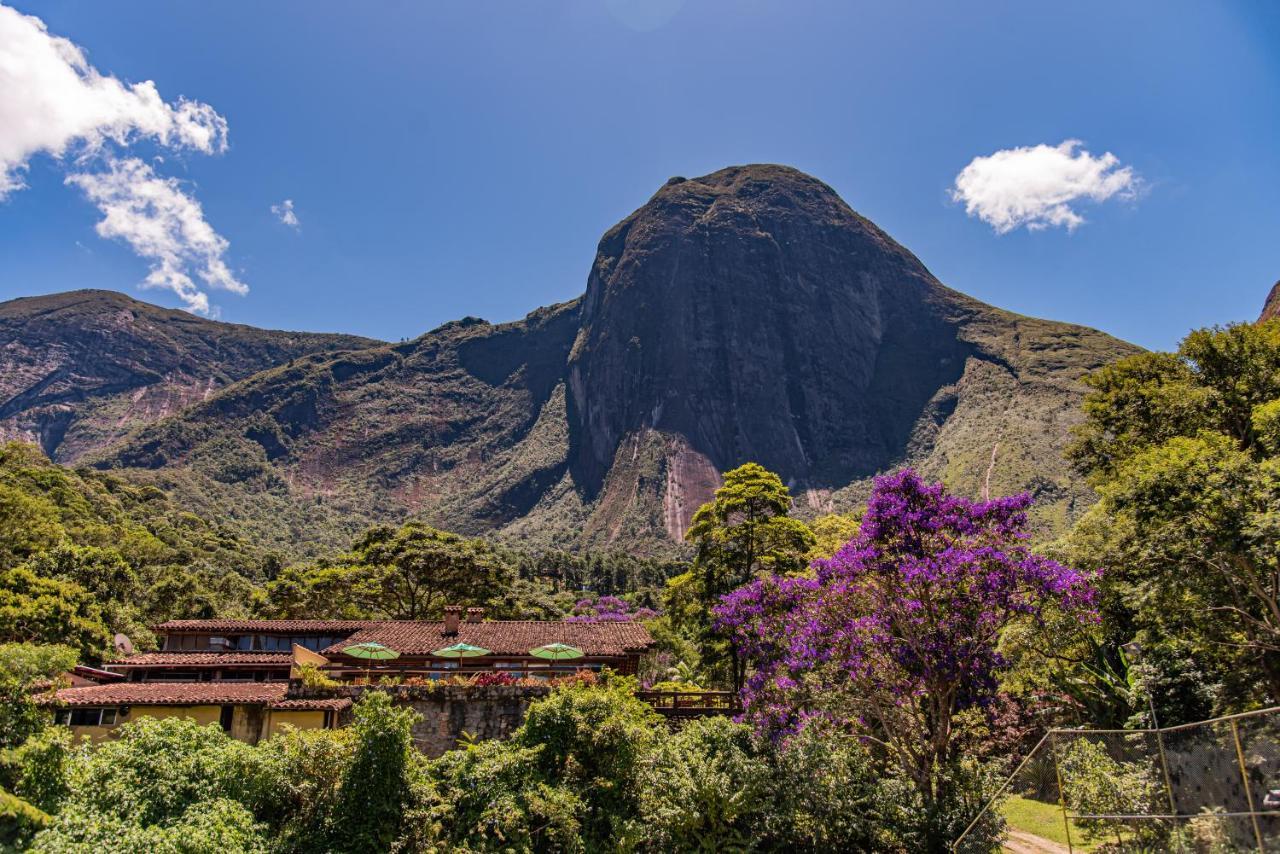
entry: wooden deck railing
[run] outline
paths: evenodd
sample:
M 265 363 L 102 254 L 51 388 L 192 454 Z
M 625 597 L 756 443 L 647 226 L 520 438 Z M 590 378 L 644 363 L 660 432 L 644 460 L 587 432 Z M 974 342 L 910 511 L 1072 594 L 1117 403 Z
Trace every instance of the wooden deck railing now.
M 710 691 L 690 692 L 668 691 L 637 691 L 636 697 L 653 706 L 659 713 L 669 717 L 696 717 L 712 715 L 736 715 L 742 711 L 737 695 L 729 691 Z

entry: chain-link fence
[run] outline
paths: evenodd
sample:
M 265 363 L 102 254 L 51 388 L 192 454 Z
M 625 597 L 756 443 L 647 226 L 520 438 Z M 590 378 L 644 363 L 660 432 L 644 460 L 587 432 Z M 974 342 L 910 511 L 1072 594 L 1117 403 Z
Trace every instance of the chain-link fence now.
M 1199 852 L 1217 854 L 1240 851 L 1280 851 L 1280 707 L 1196 723 L 1154 730 L 1093 730 L 1059 729 L 1050 731 L 1017 768 L 998 797 L 983 809 L 1005 809 L 1014 840 L 1031 835 L 1071 850 L 1129 852 Z M 965 850 L 963 834 L 955 850 Z

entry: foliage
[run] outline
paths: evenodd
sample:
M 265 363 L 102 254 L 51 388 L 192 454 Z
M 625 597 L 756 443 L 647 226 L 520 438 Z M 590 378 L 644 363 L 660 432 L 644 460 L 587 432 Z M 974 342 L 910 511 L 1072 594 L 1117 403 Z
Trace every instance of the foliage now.
M 484 602 L 505 587 L 512 572 L 494 549 L 482 539 L 468 539 L 418 523 L 408 523 L 397 530 L 383 525 L 371 528 L 356 540 L 350 553 L 339 558 L 335 565 L 289 568 L 267 585 L 265 612 L 273 618 L 376 618 L 411 620 L 439 618 L 446 604 Z
M 324 849 L 328 842 L 330 818 L 334 813 L 344 773 L 351 763 L 355 745 L 351 728 L 336 730 L 298 730 L 290 728 L 258 746 L 254 761 L 247 770 L 244 803 L 271 828 L 273 850 L 301 854 Z
M 1077 813 L 1101 815 L 1156 815 L 1168 809 L 1161 801 L 1163 787 L 1157 779 L 1155 769 L 1149 763 L 1120 761 L 1110 757 L 1103 744 L 1084 738 L 1078 738 L 1060 752 L 1059 767 L 1069 807 Z M 1167 837 L 1168 829 L 1162 827 L 1160 822 L 1136 820 L 1128 824 L 1132 838 L 1150 846 L 1157 846 Z M 1119 836 L 1119 825 L 1116 821 L 1099 819 L 1077 819 L 1078 823 L 1095 839 L 1109 832 L 1117 834 L 1117 842 L 1123 843 Z
M 297 676 L 304 687 L 315 689 L 329 689 L 339 687 L 343 683 L 328 676 L 315 665 L 309 664 L 296 664 Z
M 789 517 L 792 502 L 789 491 L 777 475 L 754 463 L 748 463 L 724 474 L 724 483 L 716 492 L 713 500 L 701 506 L 694 515 L 685 538 L 697 548 L 694 564 L 690 572 L 691 586 L 701 607 L 701 621 L 707 626 L 710 622 L 708 612 L 722 596 L 748 582 L 761 573 L 780 575 L 798 572 L 805 568 L 804 555 L 815 545 L 814 535 L 804 523 Z M 727 656 L 730 666 L 730 681 L 735 691 L 742 687 L 746 664 L 739 652 L 737 638 L 731 633 L 727 639 Z M 716 646 L 707 643 L 703 652 L 712 652 Z
M 92 594 L 73 582 L 40 577 L 24 566 L 0 572 L 0 642 L 10 643 L 65 644 L 76 648 L 84 659 L 97 660 L 110 647 L 111 639 L 103 620 L 101 609 Z
M 412 835 L 442 844 L 445 850 L 481 852 L 549 850 L 583 851 L 580 818 L 585 806 L 573 790 L 551 784 L 543 777 L 539 747 L 523 747 L 510 742 L 483 742 L 449 753 L 430 764 L 429 773 L 439 799 L 432 807 L 406 817 Z
M 77 664 L 77 651 L 65 646 L 7 643 L 0 645 L 0 749 L 14 747 L 46 726 L 48 714 L 36 704 L 35 690 L 40 683 L 54 680 Z
M 48 825 L 50 817 L 39 809 L 10 793 L 0 788 L 0 851 L 24 851 L 28 849 L 35 834 Z
M 84 812 L 78 804 L 57 817 L 49 829 L 37 835 L 30 850 L 42 854 L 95 854 L 106 850 L 117 854 L 225 854 L 232 851 L 241 854 L 265 854 L 269 849 L 262 827 L 254 822 L 252 814 L 237 802 L 224 798 L 214 798 L 190 807 L 170 823 L 163 825 L 143 825 L 134 823 L 119 815 Z
M 831 513 L 816 518 L 809 524 L 816 540 L 805 556 L 806 563 L 811 563 L 816 560 L 829 559 L 844 545 L 857 535 L 862 513 L 844 514 Z
M 411 727 L 420 717 L 410 709 L 393 706 L 390 697 L 382 692 L 368 692 L 356 708 L 353 728 L 354 754 L 341 779 L 332 819 L 330 841 L 332 851 L 359 852 L 388 850 L 400 833 L 402 818 L 410 799 L 417 755 L 411 737 Z
M 73 754 L 72 737 L 68 729 L 61 727 L 47 727 L 30 737 L 18 747 L 4 751 L 3 760 L 8 784 L 15 794 L 45 812 L 56 813 L 69 792 L 68 773 Z
M 571 789 L 584 802 L 583 834 L 589 846 L 592 840 L 604 841 L 619 835 L 638 813 L 639 793 L 636 780 L 641 760 L 657 739 L 661 718 L 646 704 L 634 698 L 635 680 L 614 676 L 596 685 L 567 685 L 529 708 L 524 724 L 512 739 L 517 746 L 541 748 L 536 764 L 543 776 Z
M 853 726 L 880 746 L 921 797 L 925 814 L 936 817 L 949 809 L 956 796 L 951 783 L 961 771 L 955 748 L 957 714 L 990 701 L 1006 662 L 997 649 L 1000 634 L 1010 623 L 1040 614 L 1051 603 L 1084 615 L 1094 599 L 1089 577 L 1029 551 L 1025 537 L 1027 495 L 977 502 L 947 494 L 941 485 L 926 485 L 913 471 L 877 478 L 859 534 L 830 560 L 817 563 L 815 577 L 764 577 L 725 597 L 716 616 L 757 665 L 743 696 L 749 715 L 763 731 L 785 734 L 796 731 L 814 716 Z
M 1190 697 L 1196 680 L 1212 682 L 1220 710 L 1228 711 L 1280 698 L 1280 517 L 1280 447 L 1275 443 L 1280 397 L 1280 321 L 1198 330 L 1186 338 L 1176 353 L 1135 355 L 1089 376 L 1084 421 L 1069 454 L 1099 493 L 1101 501 L 1080 523 L 1067 545 L 1079 559 L 1116 568 L 1107 581 L 1106 620 L 1129 629 L 1120 644 L 1138 635 L 1153 655 L 1171 663 L 1193 661 L 1175 691 Z
M 753 747 L 750 728 L 720 718 L 696 720 L 659 744 L 646 756 L 640 775 L 640 817 L 648 844 L 657 850 L 706 852 L 749 849 L 758 833 L 758 824 L 769 808 L 768 769 Z

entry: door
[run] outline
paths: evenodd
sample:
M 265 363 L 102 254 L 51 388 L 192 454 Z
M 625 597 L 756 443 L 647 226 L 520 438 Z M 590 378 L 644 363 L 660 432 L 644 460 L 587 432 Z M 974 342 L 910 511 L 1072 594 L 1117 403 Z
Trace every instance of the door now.
M 234 711 L 234 706 L 228 705 L 221 706 L 220 721 L 220 726 L 225 732 L 230 733 L 232 726 Z

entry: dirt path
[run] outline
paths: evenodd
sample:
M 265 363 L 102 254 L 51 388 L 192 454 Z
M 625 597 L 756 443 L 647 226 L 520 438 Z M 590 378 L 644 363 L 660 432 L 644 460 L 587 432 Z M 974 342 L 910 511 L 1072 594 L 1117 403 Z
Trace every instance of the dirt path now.
M 1011 830 L 1003 847 L 1003 851 L 1013 854 L 1067 854 L 1068 850 L 1066 846 L 1026 832 Z

